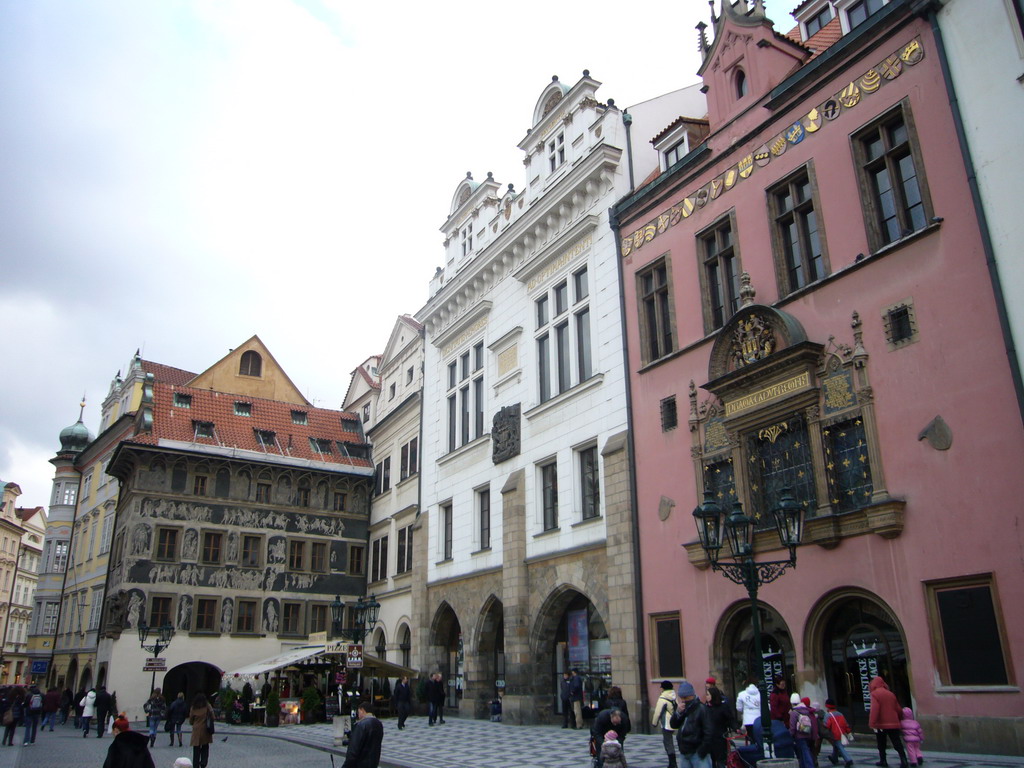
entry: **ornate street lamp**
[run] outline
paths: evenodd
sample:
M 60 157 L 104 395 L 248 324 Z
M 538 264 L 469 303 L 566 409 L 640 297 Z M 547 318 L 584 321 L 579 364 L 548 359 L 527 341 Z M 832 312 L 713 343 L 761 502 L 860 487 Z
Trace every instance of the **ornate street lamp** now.
M 349 617 L 352 625 L 348 627 L 344 627 L 344 612 L 345 604 L 337 594 L 330 606 L 332 613 L 332 628 L 335 634 L 348 639 L 357 644 L 361 644 L 376 624 L 381 606 L 372 594 L 368 598 L 360 597 L 350 606 Z M 355 700 L 352 699 L 351 724 L 353 728 L 356 721 Z M 357 676 L 355 682 L 357 692 L 360 688 L 361 670 L 357 670 Z M 336 736 L 336 744 L 344 741 Z
M 156 628 L 149 627 L 144 621 L 138 625 L 138 635 L 141 648 L 151 653 L 154 658 L 169 646 L 175 633 L 174 627 L 168 622 Z M 153 668 L 151 682 L 151 693 L 155 688 L 155 680 L 156 670 Z M 147 643 L 151 635 L 153 635 L 153 643 Z
M 802 539 L 804 515 L 804 507 L 794 499 L 791 488 L 781 488 L 779 502 L 769 512 L 781 544 L 789 553 L 789 559 L 757 562 L 754 558 L 755 521 L 745 514 L 739 501 L 734 501 L 732 510 L 723 521 L 723 509 L 713 500 L 711 491 L 704 492 L 704 502 L 694 509 L 693 514 L 702 548 L 707 556 L 713 570 L 720 571 L 733 582 L 746 587 L 750 601 L 752 627 L 756 654 L 759 661 L 763 660 L 763 651 L 758 600 L 759 586 L 778 580 L 786 569 L 796 565 L 796 550 Z M 768 757 L 774 755 L 767 689 L 763 674 L 758 674 L 758 687 L 761 694 L 761 724 L 764 755 Z M 727 562 L 721 558 L 723 528 L 729 547 Z

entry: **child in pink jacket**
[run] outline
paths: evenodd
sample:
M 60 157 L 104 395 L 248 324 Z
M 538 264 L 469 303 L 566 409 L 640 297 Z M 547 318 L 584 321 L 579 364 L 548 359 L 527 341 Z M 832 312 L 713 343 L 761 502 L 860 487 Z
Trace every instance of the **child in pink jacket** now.
M 920 746 L 923 741 L 923 732 L 919 723 L 914 717 L 911 708 L 903 707 L 900 723 L 902 736 L 906 746 L 908 762 L 912 765 L 919 765 L 924 764 Z

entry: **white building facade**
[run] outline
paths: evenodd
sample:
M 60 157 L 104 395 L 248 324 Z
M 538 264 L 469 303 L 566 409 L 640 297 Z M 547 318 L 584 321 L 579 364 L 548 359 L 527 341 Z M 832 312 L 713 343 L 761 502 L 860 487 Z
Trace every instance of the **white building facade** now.
M 490 176 L 478 183 L 470 175 L 458 185 L 444 226 L 446 263 L 432 279 L 428 304 L 417 314 L 426 334 L 423 406 L 422 514 L 415 549 L 414 609 L 413 664 L 424 673 L 440 671 L 448 684 L 448 704 L 471 716 L 486 716 L 491 701 L 501 694 L 506 723 L 544 722 L 558 703 L 557 684 L 561 671 L 576 667 L 584 675 L 588 705 L 599 706 L 610 685 L 619 685 L 628 703 L 639 702 L 639 644 L 634 587 L 634 540 L 616 242 L 609 227 L 608 208 L 629 190 L 627 127 L 620 110 L 595 98 L 600 84 L 586 73 L 571 88 L 555 79 L 540 94 L 527 136 L 521 141 L 527 180 L 525 190 L 504 189 Z M 647 150 L 633 154 L 632 177 L 642 179 L 657 166 L 658 155 Z M 665 125 L 633 118 L 631 128 L 636 144 L 647 140 Z M 649 103 L 640 114 L 665 115 Z

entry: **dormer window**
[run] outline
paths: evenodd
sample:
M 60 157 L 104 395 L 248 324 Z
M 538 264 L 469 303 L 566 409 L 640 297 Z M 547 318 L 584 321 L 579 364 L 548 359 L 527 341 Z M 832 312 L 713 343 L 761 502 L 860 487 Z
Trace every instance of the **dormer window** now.
M 263 449 L 275 448 L 276 438 L 275 432 L 266 430 L 253 429 L 258 443 Z
M 461 232 L 461 237 L 462 255 L 465 256 L 472 252 L 473 248 L 473 240 L 472 225 L 464 227 Z
M 548 154 L 550 171 L 554 171 L 565 162 L 564 133 L 560 131 L 548 144 Z
M 239 401 L 234 402 L 234 414 L 237 416 L 252 417 L 252 404 L 247 402 Z
M 852 4 L 846 10 L 848 25 L 851 31 L 864 22 L 871 16 L 878 12 L 885 5 L 885 0 L 860 0 Z
M 293 424 L 302 425 L 306 425 L 308 422 L 307 416 L 307 412 L 303 411 L 295 410 L 291 410 L 291 419 Z
M 741 68 L 736 71 L 734 82 L 735 82 L 735 90 L 737 98 L 742 98 L 748 94 L 749 90 L 749 83 L 744 71 Z
M 252 350 L 248 350 L 242 354 L 240 362 L 239 374 L 246 376 L 260 377 L 262 372 L 262 359 L 259 353 Z
M 174 393 L 173 400 L 173 406 L 180 408 L 191 408 L 192 400 L 192 395 L 181 393 Z
M 822 10 L 806 21 L 805 26 L 806 35 L 805 40 L 810 38 L 824 27 L 828 23 L 832 20 L 833 17 L 831 8 L 826 5 Z
M 328 455 L 332 454 L 332 447 L 331 443 L 332 441 L 324 439 L 310 437 L 309 442 L 312 450 L 316 453 L 323 455 Z
M 666 168 L 670 167 L 687 155 L 689 150 L 687 141 L 685 137 L 665 152 Z
M 193 421 L 194 434 L 195 438 L 214 438 L 214 426 L 212 422 Z

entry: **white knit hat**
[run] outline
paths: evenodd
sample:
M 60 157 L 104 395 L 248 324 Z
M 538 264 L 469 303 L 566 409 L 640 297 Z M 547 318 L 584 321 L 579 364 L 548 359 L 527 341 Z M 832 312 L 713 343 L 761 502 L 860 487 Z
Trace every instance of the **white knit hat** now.
M 178 757 L 175 761 L 172 768 L 193 768 L 193 763 L 189 758 L 185 757 Z

